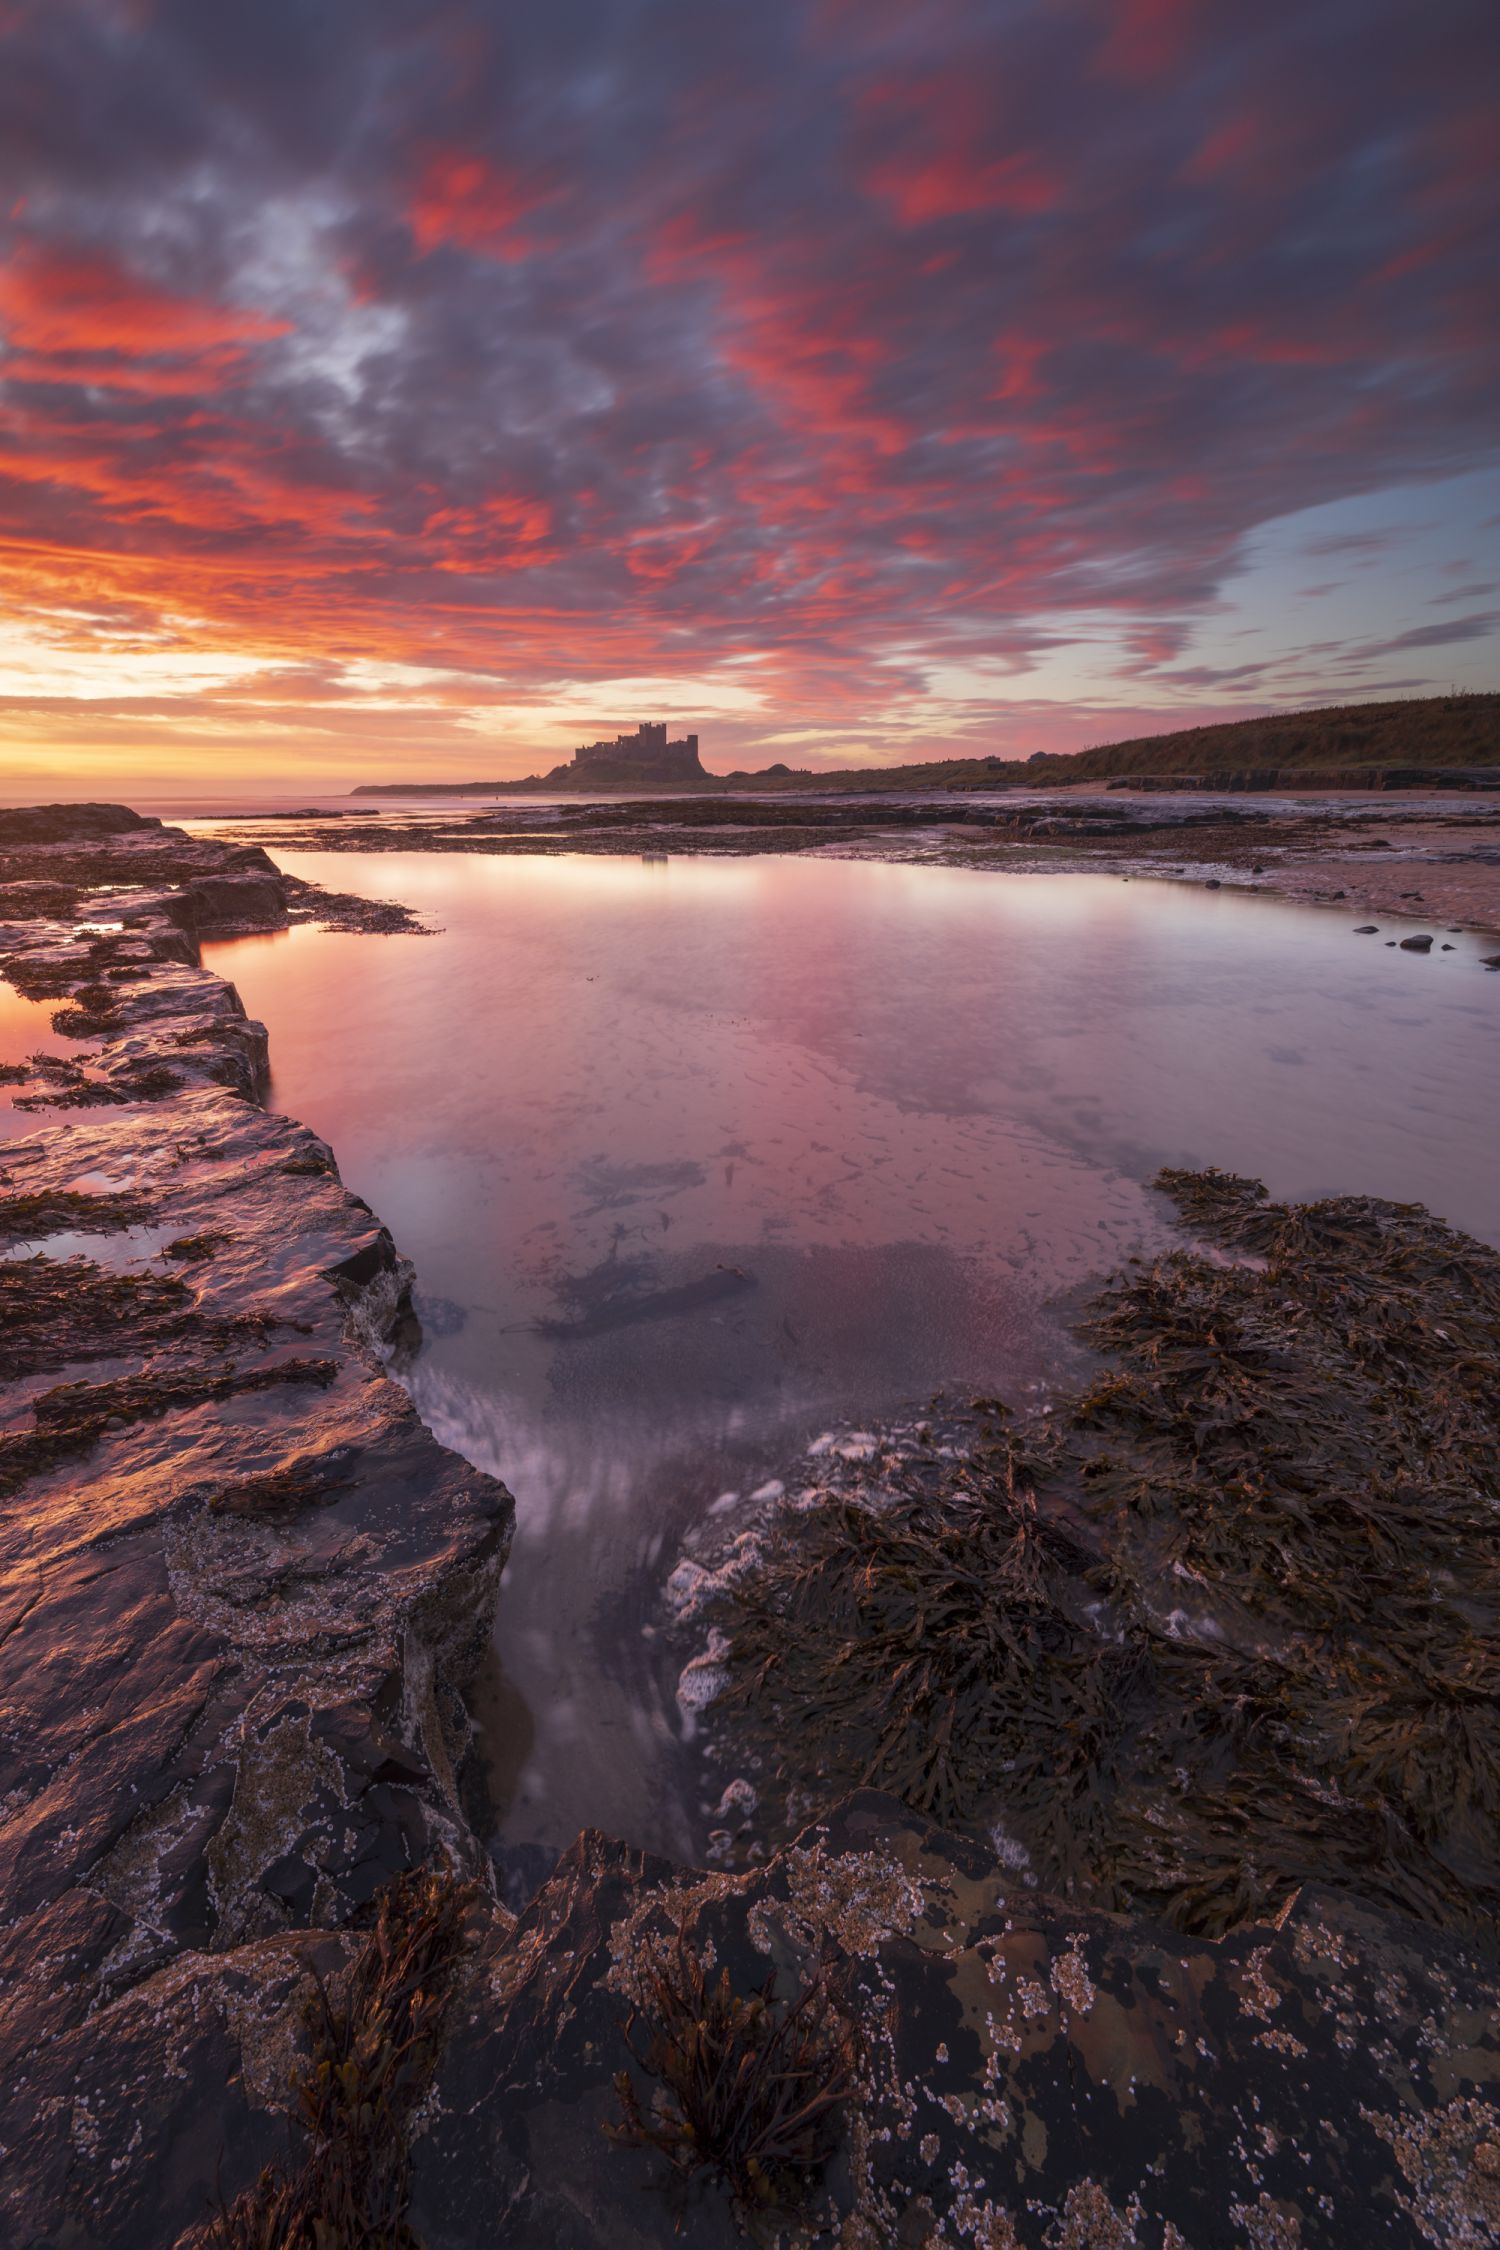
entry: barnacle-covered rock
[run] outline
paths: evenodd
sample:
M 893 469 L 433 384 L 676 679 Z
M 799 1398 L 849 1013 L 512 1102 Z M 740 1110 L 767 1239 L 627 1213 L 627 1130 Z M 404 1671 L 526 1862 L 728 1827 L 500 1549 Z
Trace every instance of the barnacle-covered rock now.
M 666 2247 L 678 2222 L 697 2250 L 740 2240 L 727 2193 L 707 2176 L 686 2203 L 666 2193 L 659 2158 L 610 2143 L 623 2020 L 649 2001 L 651 1962 L 682 1943 L 748 1993 L 773 1969 L 792 1993 L 821 1958 L 845 1963 L 861 2056 L 858 2093 L 844 2105 L 837 2149 L 807 2207 L 785 2219 L 786 2238 L 868 2250 L 894 2245 L 1087 2250 L 1244 2250 L 1366 2242 L 1435 2250 L 1500 2241 L 1500 2204 L 1485 2152 L 1500 2125 L 1500 1985 L 1492 1965 L 1439 1934 L 1325 1894 L 1302 1892 L 1273 1924 L 1248 1924 L 1215 1941 L 1185 1937 L 1147 1919 L 1083 1911 L 1026 1889 L 982 1843 L 940 1831 L 888 1797 L 857 1795 L 758 1870 L 739 1876 L 672 1869 L 592 1833 L 581 1839 L 512 1930 L 499 1922 L 471 1959 L 416 2155 L 412 2221 L 427 2250 L 470 2250 L 505 2210 L 504 2240 L 525 2250 Z

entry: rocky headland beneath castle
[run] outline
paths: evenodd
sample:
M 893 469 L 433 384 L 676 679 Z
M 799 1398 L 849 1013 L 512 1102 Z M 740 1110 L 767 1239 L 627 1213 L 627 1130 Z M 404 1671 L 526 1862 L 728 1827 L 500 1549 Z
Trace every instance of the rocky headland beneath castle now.
M 347 928 L 402 928 L 402 912 L 292 884 L 262 846 L 199 838 L 106 806 L 0 815 L 0 973 L 54 1018 L 49 1048 L 7 1070 L 26 1128 L 0 1146 L 4 1784 L 0 1826 L 6 2237 L 30 2249 L 223 2244 L 634 2245 L 772 2240 L 1076 2250 L 1274 2250 L 1350 2241 L 1409 2246 L 1500 2242 L 1493 1564 L 1451 1585 L 1424 1520 L 1438 1491 L 1453 1555 L 1482 1557 L 1493 1507 L 1499 1306 L 1491 1254 L 1378 1209 L 1290 1220 L 1238 1188 L 1198 1217 L 1233 1240 L 1202 1277 L 1176 1267 L 1118 1347 L 1123 1368 L 1037 1467 L 1003 1441 L 841 1500 L 859 1533 L 897 1541 L 891 1586 L 929 1587 L 933 1616 L 886 1605 L 871 1649 L 907 1698 L 980 1621 L 987 1674 L 1010 1679 L 1016 1631 L 1030 1635 L 1026 1697 L 1085 1684 L 1026 1788 L 1034 1819 L 1088 1833 L 1130 1793 L 1136 1856 L 1166 1866 L 1163 1822 L 1088 1701 L 1146 1698 L 1172 1662 L 1213 1670 L 1215 1741 L 1194 1730 L 1192 1697 L 1151 1704 L 1196 1792 L 1186 1881 L 1109 1898 L 938 1796 L 871 1756 L 887 1793 L 860 1790 L 848 1762 L 796 1769 L 785 1843 L 741 1872 L 678 1867 L 586 1833 L 518 1918 L 495 1897 L 468 1697 L 513 1527 L 510 1495 L 432 1438 L 392 1370 L 412 1344 L 411 1269 L 315 1134 L 265 1108 L 267 1036 L 198 956 L 202 939 L 316 916 Z M 1277 1590 L 1274 1629 L 1208 1652 L 1148 1594 L 1160 1562 L 1192 1611 L 1201 1555 L 1173 1571 L 1146 1494 L 1207 1465 L 1229 1495 L 1213 1536 Z M 799 1642 L 768 1648 L 752 1572 L 719 1627 L 753 1698 L 780 1660 L 815 1736 L 820 1688 Z M 1010 1607 L 965 1586 L 963 1524 L 992 1480 L 1005 1485 Z M 1404 1599 L 1376 1680 L 1347 1546 L 1350 1524 Z M 1247 1744 L 1289 1778 L 1270 1864 L 1257 1803 L 1220 1786 Z M 1289 1258 L 1304 1311 L 1273 1315 L 1258 1284 L 1200 1302 L 1228 1255 L 1256 1275 Z M 1313 1347 L 1359 1277 L 1339 1367 L 1339 1427 L 1325 1431 Z M 1016 1495 L 1045 1474 L 1064 1482 L 1063 1531 L 1041 1539 Z M 790 1526 L 757 1568 L 828 1571 Z M 1113 1533 L 1090 1533 L 1083 1498 L 1104 1488 Z M 1353 1685 L 1308 1705 L 1317 1666 Z M 708 2065 L 744 2096 L 704 2094 Z

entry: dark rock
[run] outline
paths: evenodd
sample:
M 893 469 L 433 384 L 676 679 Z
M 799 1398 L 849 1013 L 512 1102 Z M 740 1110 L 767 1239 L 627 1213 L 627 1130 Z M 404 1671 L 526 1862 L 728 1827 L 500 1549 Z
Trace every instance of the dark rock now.
M 1357 927 L 1354 934 L 1378 934 L 1378 925 L 1363 925 Z
M 1211 890 L 1216 890 L 1222 887 L 1221 879 L 1211 879 L 1206 880 L 1204 887 Z
M 679 2211 L 659 2190 L 660 2161 L 605 2138 L 620 2113 L 611 2079 L 630 2064 L 621 2026 L 631 2006 L 650 2007 L 648 1968 L 684 1942 L 747 1994 L 774 1970 L 783 1993 L 796 1988 L 825 1947 L 849 1968 L 853 2011 L 867 2041 L 858 2094 L 843 2109 L 834 2154 L 807 2215 L 807 2240 L 875 2250 L 898 2244 L 1086 2245 L 1424 2241 L 1410 2214 L 1417 2148 L 1432 2241 L 1487 2240 L 1493 2189 L 1471 2167 L 1500 2086 L 1499 1987 L 1476 1959 L 1433 1933 L 1306 1891 L 1276 1926 L 1245 1926 L 1217 1943 L 1042 1898 L 972 1838 L 943 1834 L 892 1800 L 868 1792 L 849 1801 L 757 1872 L 741 1877 L 680 1871 L 590 1832 L 579 1840 L 512 1929 L 499 1917 L 480 1935 L 458 1998 L 425 2130 L 415 2143 L 412 2223 L 426 2250 L 466 2250 L 490 2239 L 497 2211 L 516 2250 L 667 2247 L 680 2221 L 696 2250 L 728 2250 L 739 2238 L 723 2192 L 709 2183 Z
M 121 1917 L 81 1892 L 44 1920 L 24 1926 L 27 1946 L 8 1981 L 3 2036 L 8 2057 L 25 2058 L 4 2091 L 7 2160 L 0 2196 L 5 2241 L 19 2246 L 65 2243 L 79 2250 L 163 2250 L 216 2206 L 221 2185 L 251 2178 L 289 2148 L 286 2089 L 290 2064 L 305 2042 L 302 2011 L 313 1990 L 313 1973 L 336 1970 L 345 1947 L 324 1931 L 271 1939 L 228 1956 L 193 1954 L 144 1976 L 113 1997 L 99 1983 L 108 1945 L 122 1943 Z M 61 1976 L 52 1971 L 58 1942 L 74 1948 Z
M 196 930 L 219 935 L 229 932 L 285 928 L 288 921 L 287 901 L 280 878 L 274 872 L 206 876 L 187 885 L 184 892 Z
M 1399 941 L 1401 949 L 1416 952 L 1426 952 L 1430 950 L 1434 941 L 1430 934 L 1419 934 Z
M 0 1945 L 15 1973 L 0 1977 L 0 2240 L 163 2244 L 204 2214 L 220 2160 L 236 2180 L 286 2144 L 281 2063 L 250 2091 L 247 2055 L 312 1957 L 337 1958 L 338 1939 L 278 1937 L 307 1923 L 342 1926 L 396 1871 L 435 1856 L 482 1869 L 456 1780 L 470 1732 L 461 1691 L 487 1637 L 513 1511 L 502 1486 L 439 1447 L 378 1355 L 410 1289 L 410 1269 L 314 1135 L 257 1107 L 266 1043 L 230 986 L 197 965 L 196 930 L 246 916 L 285 921 L 279 878 L 267 860 L 128 819 L 85 828 L 92 881 L 114 880 L 106 931 L 43 918 L 6 927 L 0 967 L 22 990 L 109 1010 L 104 1044 L 39 1076 L 43 1101 L 129 1103 L 150 1079 L 165 1081 L 147 1134 L 134 1108 L 91 1109 L 6 1145 L 5 1186 L 19 1240 L 73 1218 L 94 1175 L 139 1183 L 97 1203 L 210 1255 L 174 1258 L 171 1274 L 115 1274 L 84 1259 L 7 1259 L 0 1379 L 10 1379 L 0 1457 L 9 1528 L 0 1565 Z M 69 809 L 23 850 L 39 862 L 81 849 Z M 131 887 L 142 864 L 154 882 L 173 853 L 187 872 L 175 890 Z
M 139 815 L 125 806 L 97 803 L 41 805 L 0 811 L 0 844 L 49 844 L 120 835 L 130 831 L 161 830 L 162 822 Z

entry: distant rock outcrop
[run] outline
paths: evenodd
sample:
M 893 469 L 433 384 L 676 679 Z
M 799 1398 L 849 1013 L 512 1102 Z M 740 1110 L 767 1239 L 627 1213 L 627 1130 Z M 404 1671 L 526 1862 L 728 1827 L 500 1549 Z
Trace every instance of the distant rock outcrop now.
M 80 803 L 43 805 L 0 811 L 0 844 L 24 843 L 49 844 L 112 836 L 144 829 L 161 830 L 161 822 L 140 815 L 126 807 L 104 803 Z

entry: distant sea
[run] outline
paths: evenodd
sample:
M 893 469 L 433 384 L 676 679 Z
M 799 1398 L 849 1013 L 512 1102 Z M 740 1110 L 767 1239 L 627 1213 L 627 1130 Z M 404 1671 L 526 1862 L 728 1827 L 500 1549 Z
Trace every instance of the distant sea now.
M 46 802 L 123 802 L 142 815 L 169 820 L 219 820 L 239 818 L 283 818 L 296 812 L 357 813 L 363 818 L 398 809 L 404 813 L 467 804 L 488 805 L 496 801 L 486 792 L 435 799 L 420 793 L 375 801 L 351 796 L 348 791 L 289 791 L 271 794 L 248 791 L 160 795 L 134 791 L 124 786 L 87 792 L 74 790 L 53 794 L 41 786 L 23 794 L 0 794 L 0 810 Z M 528 798 L 525 802 L 551 801 Z

